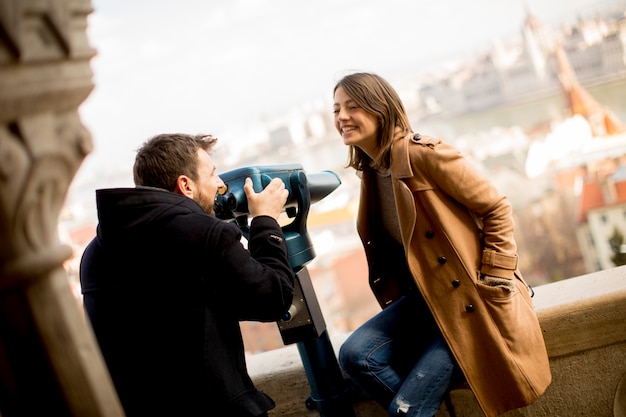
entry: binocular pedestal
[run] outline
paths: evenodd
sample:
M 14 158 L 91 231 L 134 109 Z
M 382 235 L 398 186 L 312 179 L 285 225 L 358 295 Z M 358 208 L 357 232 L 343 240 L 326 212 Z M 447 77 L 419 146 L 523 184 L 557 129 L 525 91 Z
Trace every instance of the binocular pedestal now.
M 285 319 L 278 322 L 279 330 L 285 344 L 296 343 L 311 389 L 311 395 L 305 402 L 306 407 L 311 410 L 317 410 L 321 417 L 355 417 L 350 398 L 350 384 L 343 376 L 328 334 L 326 327 L 311 281 L 309 273 L 305 266 L 296 273 L 295 289 L 292 307 L 285 315 Z

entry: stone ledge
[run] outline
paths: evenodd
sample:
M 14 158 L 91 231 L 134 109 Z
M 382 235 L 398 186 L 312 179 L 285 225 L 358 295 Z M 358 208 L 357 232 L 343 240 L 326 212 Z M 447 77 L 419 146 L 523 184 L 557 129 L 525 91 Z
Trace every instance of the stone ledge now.
M 576 277 L 536 287 L 534 301 L 540 319 L 550 358 L 553 375 L 553 382 L 544 395 L 533 405 L 505 414 L 511 416 L 547 417 L 577 415 L 587 415 L 597 417 L 624 416 L 616 413 L 626 408 L 626 401 L 624 397 L 626 373 L 626 266 Z M 306 410 L 305 402 L 311 392 L 298 350 L 294 344 L 283 348 L 250 356 L 248 362 L 250 374 L 259 388 L 269 394 L 278 404 L 270 413 L 271 417 L 299 417 L 320 416 L 317 411 Z M 449 402 L 443 404 L 437 417 L 448 417 L 452 415 L 471 417 L 483 417 L 471 392 L 467 389 L 455 389 L 450 394 Z M 356 417 L 386 417 L 386 412 L 373 402 L 365 400 L 354 404 Z M 336 354 L 339 347 L 348 334 L 331 334 L 331 342 Z

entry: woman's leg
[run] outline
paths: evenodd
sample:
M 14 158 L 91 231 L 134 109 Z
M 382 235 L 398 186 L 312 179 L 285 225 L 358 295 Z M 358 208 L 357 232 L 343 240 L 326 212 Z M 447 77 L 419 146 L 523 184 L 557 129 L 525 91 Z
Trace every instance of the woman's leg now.
M 456 362 L 443 336 L 439 333 L 415 365 L 401 386 L 388 409 L 390 417 L 396 416 L 419 417 L 431 417 L 435 415 L 441 404 L 454 376 L 459 372 Z
M 434 324 L 431 316 L 420 295 L 416 293 L 405 296 L 382 311 L 355 330 L 341 346 L 338 359 L 344 371 L 372 398 L 386 409 L 402 386 L 407 375 L 427 345 L 420 346 L 420 340 L 430 340 Z M 426 333 L 428 337 L 422 338 Z

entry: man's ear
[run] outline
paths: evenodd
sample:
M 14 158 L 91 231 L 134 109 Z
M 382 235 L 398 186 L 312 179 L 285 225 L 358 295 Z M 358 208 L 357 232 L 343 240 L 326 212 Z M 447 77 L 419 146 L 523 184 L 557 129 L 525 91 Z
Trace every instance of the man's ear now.
M 193 189 L 194 185 L 190 178 L 184 175 L 180 175 L 177 180 L 176 192 L 180 194 L 184 195 L 192 199 L 194 194 Z

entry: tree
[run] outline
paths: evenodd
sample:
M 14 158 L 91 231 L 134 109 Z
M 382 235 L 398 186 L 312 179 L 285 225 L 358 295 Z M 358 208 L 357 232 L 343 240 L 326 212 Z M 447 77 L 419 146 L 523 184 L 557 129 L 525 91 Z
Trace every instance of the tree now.
M 626 265 L 626 247 L 624 244 L 624 236 L 622 232 L 616 227 L 614 227 L 613 234 L 609 239 L 608 242 L 610 246 L 613 253 L 611 260 L 616 266 Z

